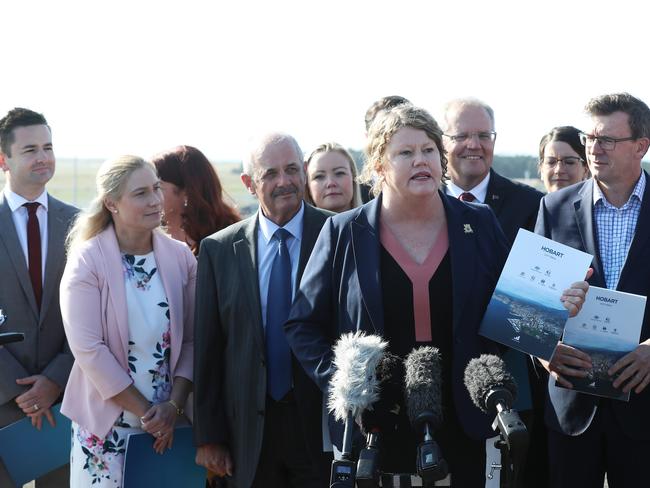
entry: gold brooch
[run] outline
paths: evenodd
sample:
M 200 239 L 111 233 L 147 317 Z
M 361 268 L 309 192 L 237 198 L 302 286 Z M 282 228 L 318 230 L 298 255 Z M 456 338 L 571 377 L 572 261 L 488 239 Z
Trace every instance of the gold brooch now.
M 473 230 L 470 224 L 464 224 L 464 232 L 467 234 L 473 233 Z

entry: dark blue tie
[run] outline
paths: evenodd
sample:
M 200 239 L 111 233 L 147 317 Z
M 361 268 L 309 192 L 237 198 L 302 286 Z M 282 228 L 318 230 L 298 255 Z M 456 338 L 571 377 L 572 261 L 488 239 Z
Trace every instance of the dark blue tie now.
M 274 234 L 274 243 L 277 243 L 277 250 L 272 265 L 269 283 L 267 303 L 266 332 L 267 372 L 268 394 L 275 400 L 280 400 L 287 394 L 291 386 L 291 356 L 289 347 L 284 333 L 283 326 L 288 317 L 292 299 L 291 268 L 291 262 L 287 246 L 287 240 L 291 234 L 286 230 L 279 227 Z

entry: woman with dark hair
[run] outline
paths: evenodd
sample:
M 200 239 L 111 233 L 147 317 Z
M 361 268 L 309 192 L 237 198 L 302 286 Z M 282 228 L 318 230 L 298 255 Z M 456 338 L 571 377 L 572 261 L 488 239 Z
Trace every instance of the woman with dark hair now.
M 191 146 L 182 145 L 156 156 L 152 160 L 158 172 L 164 197 L 164 223 L 168 232 L 173 238 L 187 243 L 195 255 L 198 255 L 200 241 L 205 237 L 240 220 L 240 216 L 236 209 L 225 201 L 223 187 L 213 166 L 202 152 Z
M 581 144 L 579 136 L 580 131 L 573 126 L 561 126 L 554 128 L 541 139 L 539 147 L 539 160 L 538 167 L 541 178 L 548 193 L 552 192 L 579 182 L 589 177 L 590 175 L 586 162 L 585 147 Z

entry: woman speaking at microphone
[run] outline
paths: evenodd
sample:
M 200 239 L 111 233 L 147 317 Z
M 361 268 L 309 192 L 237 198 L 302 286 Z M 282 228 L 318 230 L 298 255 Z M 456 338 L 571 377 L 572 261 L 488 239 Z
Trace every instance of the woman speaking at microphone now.
M 424 110 L 407 104 L 388 110 L 375 119 L 369 131 L 361 183 L 371 183 L 377 198 L 353 211 L 330 218 L 323 228 L 308 263 L 285 330 L 293 351 L 311 377 L 325 393 L 332 373 L 332 344 L 343 333 L 360 330 L 383 336 L 389 343 L 390 352 L 403 357 L 418 345 L 433 345 L 440 350 L 442 358 L 442 394 L 443 426 L 434 435 L 449 466 L 454 487 L 477 487 L 485 485 L 485 439 L 494 435 L 490 426 L 492 420 L 473 405 L 463 383 L 464 370 L 470 359 L 486 352 L 498 352 L 497 345 L 477 335 L 478 328 L 506 258 L 508 246 L 495 217 L 487 206 L 468 204 L 446 196 L 440 189 L 447 164 L 438 123 Z M 381 467 L 383 471 L 414 473 L 418 438 L 410 429 L 403 411 L 397 435 L 383 441 L 382 446 L 391 450 L 390 463 Z M 587 283 L 582 281 L 564 294 L 565 306 L 575 313 L 583 302 Z
M 138 157 L 123 156 L 103 163 L 97 176 L 98 195 L 87 212 L 80 216 L 69 236 L 69 256 L 60 287 L 61 309 L 66 335 L 75 360 L 66 388 L 61 411 L 72 420 L 71 487 L 120 487 L 127 438 L 130 433 L 147 432 L 153 436 L 153 449 L 160 453 L 172 446 L 174 427 L 192 387 L 194 293 L 196 273 L 196 261 L 188 246 L 167 236 L 159 229 L 163 201 L 159 179 L 153 165 Z

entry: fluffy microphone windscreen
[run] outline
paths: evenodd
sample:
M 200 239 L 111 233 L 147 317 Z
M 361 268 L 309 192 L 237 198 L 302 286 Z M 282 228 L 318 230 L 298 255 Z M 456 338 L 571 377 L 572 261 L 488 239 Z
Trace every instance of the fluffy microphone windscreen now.
M 511 393 L 513 398 L 516 398 L 517 392 L 517 386 L 511 374 L 506 368 L 505 364 L 502 359 L 495 355 L 488 354 L 484 354 L 477 358 L 471 359 L 465 370 L 464 381 L 466 387 L 474 404 L 482 411 L 487 414 L 489 410 L 486 400 L 490 391 L 501 389 L 505 389 Z
M 428 416 L 428 421 L 433 423 L 435 429 L 442 423 L 441 388 L 441 365 L 440 354 L 437 348 L 427 346 L 414 349 L 407 357 L 405 361 L 405 393 L 407 413 L 412 424 L 416 425 L 421 421 L 419 417 L 423 414 Z
M 390 353 L 385 353 L 381 359 L 375 371 L 378 382 L 378 400 L 370 407 L 362 412 L 361 421 L 363 432 L 368 433 L 377 430 L 380 432 L 388 432 L 396 429 L 398 417 L 404 406 L 404 364 L 402 358 Z
M 337 420 L 344 421 L 350 411 L 355 418 L 378 399 L 378 381 L 375 375 L 376 368 L 383 355 L 387 344 L 381 337 L 374 335 L 368 335 L 358 332 L 342 335 L 333 348 L 334 358 L 333 362 L 335 370 L 330 383 L 328 402 L 328 407 Z

